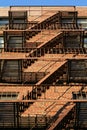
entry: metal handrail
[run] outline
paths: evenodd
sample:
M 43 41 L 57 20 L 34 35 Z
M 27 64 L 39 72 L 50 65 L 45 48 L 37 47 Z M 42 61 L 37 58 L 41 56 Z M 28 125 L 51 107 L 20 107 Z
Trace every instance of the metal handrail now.
M 66 54 L 70 53 L 73 54 L 87 54 L 87 48 L 77 47 L 75 47 L 71 48 L 73 47 L 63 48 L 53 48 L 53 49 L 50 47 L 46 49 L 44 47 L 44 52 L 43 49 L 40 49 L 40 53 L 42 51 L 45 55 L 48 49 L 49 53 L 47 54 L 61 54 L 66 53 L 64 54 L 68 53 Z M 37 58 L 38 54 L 38 48 L 36 47 L 32 49 L 33 48 L 27 47 L 18 48 L 14 48 L 8 47 L 10 48 L 0 48 L 1 52 L 0 50 L 0 53 L 5 52 L 22 52 L 26 53 L 27 52 L 31 54 L 36 51 L 36 53 L 34 54 Z
M 33 23 L 27 22 L 23 23 L 12 23 L 12 27 L 9 28 L 12 29 L 16 29 L 17 30 L 18 29 L 23 29 L 21 30 L 25 29 L 26 31 L 26 29 L 30 30 L 28 29 L 33 30 L 39 30 L 37 29 L 41 30 L 45 30 L 43 29 L 47 30 L 51 30 L 64 29 L 76 29 L 74 30 L 79 29 L 83 29 L 81 24 L 76 23 L 72 22 L 66 23 L 55 22 L 45 23 L 46 24 L 43 23 L 41 27 L 41 24 L 38 28 L 39 23 L 38 25 L 38 22 Z M 8 27 L 7 29 L 9 29 Z M 21 28 L 20 27 L 21 25 Z M 25 28 L 24 27 L 25 25 Z

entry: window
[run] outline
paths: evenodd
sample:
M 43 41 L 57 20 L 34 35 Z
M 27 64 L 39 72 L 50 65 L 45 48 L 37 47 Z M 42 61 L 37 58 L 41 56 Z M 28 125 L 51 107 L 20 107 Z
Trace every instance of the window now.
M 87 18 L 79 18 L 77 21 L 78 25 L 82 27 L 83 29 L 87 29 Z
M 87 38 L 84 38 L 84 48 L 87 48 Z
M 0 28 L 1 30 L 6 29 L 8 24 L 9 24 L 9 20 L 7 19 L 1 19 L 0 17 Z
M 64 19 L 62 19 L 62 23 L 72 23 L 74 21 L 72 19 L 68 18 Z
M 4 37 L 2 36 L 0 36 L 0 48 L 4 48 Z
M 24 19 L 13 19 L 13 23 L 10 24 L 10 28 L 15 29 L 20 29 L 18 30 L 22 29 L 22 30 L 26 28 L 26 24 Z
M 73 96 L 73 99 L 87 99 L 87 93 L 85 92 L 72 92 Z
M 0 100 L 13 100 L 17 99 L 19 93 L 17 92 L 0 92 Z
M 22 47 L 22 40 L 23 42 L 22 38 L 23 40 L 22 36 L 10 36 L 9 39 L 8 47 L 10 47 L 17 48 L 15 47 L 19 48 Z
M 78 35 L 74 36 L 70 36 L 65 38 L 65 47 L 77 48 L 80 47 L 80 36 Z
M 13 23 L 23 23 L 26 22 L 22 19 L 14 19 Z
M 22 37 L 20 36 L 10 36 L 9 39 L 9 43 L 17 43 L 21 44 L 22 42 Z
M 4 25 L 9 24 L 9 23 L 8 19 L 0 19 L 0 26 Z

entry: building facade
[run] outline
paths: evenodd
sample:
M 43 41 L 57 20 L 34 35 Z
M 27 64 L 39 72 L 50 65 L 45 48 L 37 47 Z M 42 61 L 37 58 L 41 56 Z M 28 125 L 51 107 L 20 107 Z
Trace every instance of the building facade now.
M 78 130 L 87 129 L 87 102 L 86 98 L 87 94 L 87 41 L 87 7 L 65 6 L 11 6 L 3 8 L 5 7 L 0 8 L 0 128 L 10 129 L 28 129 L 32 130 L 36 129 L 51 130 L 68 130 L 72 129 Z

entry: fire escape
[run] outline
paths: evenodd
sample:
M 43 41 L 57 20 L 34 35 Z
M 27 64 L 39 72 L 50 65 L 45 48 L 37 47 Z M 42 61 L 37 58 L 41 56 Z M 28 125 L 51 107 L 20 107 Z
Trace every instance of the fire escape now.
M 56 129 L 60 130 L 72 128 L 77 127 L 77 121 L 76 117 L 77 111 L 77 104 L 69 102 L 68 101 L 59 103 L 54 101 L 46 104 L 42 101 L 45 105 L 44 104 L 44 109 L 45 113 L 44 118 L 45 121 L 42 120 L 42 117 L 35 116 L 33 120 L 33 117 L 28 119 L 31 125 L 27 126 L 28 122 L 26 117 L 27 113 L 33 115 L 33 109 L 37 110 L 41 104 L 38 100 L 42 100 L 43 98 L 51 100 L 53 94 L 56 100 L 63 100 L 64 95 L 66 98 L 66 93 L 70 94 L 69 95 L 69 99 L 72 99 L 72 93 L 69 92 L 76 90 L 76 88 L 72 89 L 72 83 L 78 83 L 76 84 L 83 83 L 87 83 L 86 76 L 86 63 L 87 59 L 84 59 L 84 55 L 86 56 L 87 51 L 84 47 L 84 43 L 83 39 L 86 34 L 82 28 L 77 23 L 77 18 L 78 16 L 77 11 L 48 11 L 47 14 L 42 15 L 34 21 L 28 21 L 27 11 L 9 11 L 9 25 L 8 29 L 4 30 L 3 34 L 4 34 L 4 49 L 2 52 L 2 56 L 4 58 L 0 60 L 1 71 L 0 81 L 1 83 L 18 84 L 22 87 L 26 85 L 27 86 L 32 86 L 31 92 L 30 90 L 26 95 L 22 97 L 22 100 L 36 100 L 36 102 L 32 103 L 26 102 L 14 103 L 14 112 L 16 110 L 17 120 L 14 119 L 14 127 L 22 127 L 22 123 L 30 129 L 36 129 L 42 127 L 47 130 L 56 130 Z M 61 86 L 65 87 L 65 91 L 61 89 L 61 96 L 59 93 L 55 93 L 55 89 L 59 89 Z M 81 84 L 79 88 L 77 87 L 77 91 L 81 91 L 82 85 Z M 53 112 L 52 117 L 49 117 L 49 113 Z M 15 103 L 16 105 L 18 109 L 15 108 Z M 7 55 L 7 58 L 4 56 Z M 56 88 L 57 85 L 59 88 Z M 54 90 L 53 87 L 51 87 L 54 86 Z M 81 115 L 81 109 L 80 112 Z M 40 122 L 40 127 L 39 125 Z

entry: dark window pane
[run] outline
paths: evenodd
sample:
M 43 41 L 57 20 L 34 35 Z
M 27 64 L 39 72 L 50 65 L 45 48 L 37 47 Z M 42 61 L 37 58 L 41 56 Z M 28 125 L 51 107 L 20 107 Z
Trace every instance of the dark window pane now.
M 84 47 L 87 48 L 87 38 L 84 38 Z
M 0 26 L 4 25 L 9 23 L 9 20 L 7 19 L 0 19 Z
M 82 28 L 87 29 L 87 19 L 86 18 L 82 19 L 83 18 L 79 19 L 78 18 L 77 22 L 80 26 L 81 25 Z

